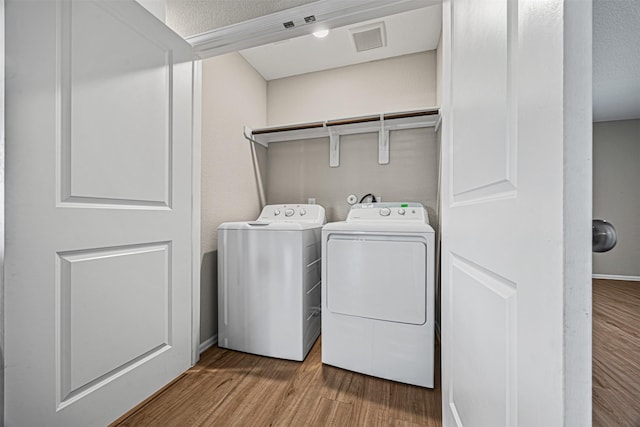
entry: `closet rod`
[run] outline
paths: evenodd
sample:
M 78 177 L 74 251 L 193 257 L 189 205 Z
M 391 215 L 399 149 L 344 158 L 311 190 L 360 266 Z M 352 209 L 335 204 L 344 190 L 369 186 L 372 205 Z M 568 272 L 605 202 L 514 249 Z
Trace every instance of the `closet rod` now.
M 265 134 L 272 133 L 299 130 L 303 130 L 317 128 L 321 128 L 325 126 L 325 122 L 315 122 L 311 123 L 295 125 L 276 127 L 272 128 L 258 129 L 253 130 L 251 134 L 255 135 Z
M 432 109 L 430 110 L 426 110 L 407 112 L 391 113 L 380 115 L 359 117 L 355 118 L 332 120 L 324 122 L 315 122 L 311 123 L 277 127 L 260 129 L 256 129 L 251 132 L 254 135 L 266 134 L 289 131 L 310 129 L 334 126 L 373 122 L 383 120 L 388 120 L 436 115 L 440 113 L 438 109 Z
M 351 119 L 344 119 L 327 121 L 326 124 L 327 127 L 332 126 L 353 124 L 380 121 L 381 116 L 383 120 L 391 120 L 395 119 L 419 117 L 424 116 L 437 115 L 439 112 L 438 108 L 434 110 L 429 110 L 408 112 L 396 113 L 390 113 L 381 115 L 360 117 Z

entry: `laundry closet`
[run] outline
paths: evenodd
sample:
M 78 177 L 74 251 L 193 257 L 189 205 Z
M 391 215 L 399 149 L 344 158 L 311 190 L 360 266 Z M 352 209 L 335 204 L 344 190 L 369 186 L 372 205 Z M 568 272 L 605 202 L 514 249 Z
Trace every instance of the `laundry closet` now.
M 282 126 L 307 124 L 415 111 L 435 110 L 439 102 L 440 5 L 402 14 L 418 23 L 424 21 L 424 16 L 436 16 L 437 28 L 426 31 L 437 34 L 421 44 L 426 50 L 352 65 L 267 80 L 240 53 L 250 58 L 259 47 L 244 52 L 227 54 L 204 60 L 202 66 L 202 197 L 201 342 L 206 346 L 215 341 L 217 328 L 217 248 L 216 227 L 225 221 L 255 220 L 264 204 L 300 203 L 316 202 L 325 208 L 328 222 L 345 220 L 350 207 L 346 200 L 352 193 L 359 200 L 370 193 L 382 201 L 408 201 L 422 203 L 427 210 L 432 227 L 438 230 L 439 137 L 437 116 L 429 118 L 428 128 L 421 125 L 394 130 L 390 120 L 388 164 L 379 164 L 379 128 L 385 123 L 371 122 L 365 132 L 339 135 L 338 165 L 330 156 L 330 129 L 309 136 L 300 131 L 290 138 L 285 131 L 278 136 L 279 141 L 262 145 L 248 139 L 263 141 L 268 138 L 251 137 L 250 132 Z M 386 49 L 391 49 L 400 37 L 407 37 L 406 29 L 400 32 L 387 17 L 373 21 L 386 23 Z M 347 26 L 343 42 L 355 52 L 347 30 L 373 24 L 368 22 Z M 307 35 L 305 43 L 320 44 L 327 41 Z M 289 46 L 298 40 L 279 42 L 274 48 Z M 270 59 L 276 62 L 281 60 L 276 56 Z
M 3 2 L 6 76 L 6 172 L 3 345 L 6 423 L 25 425 L 105 425 L 171 381 L 179 397 L 164 389 L 142 405 L 160 408 L 155 423 L 171 422 L 180 410 L 191 421 L 204 409 L 208 421 L 215 406 L 243 425 L 253 424 L 253 408 L 267 410 L 269 426 L 287 398 L 289 408 L 318 420 L 330 403 L 332 412 L 353 415 L 324 421 L 337 425 L 416 423 L 417 410 L 444 425 L 591 425 L 591 394 L 591 165 L 591 2 L 551 1 L 472 2 L 439 0 L 307 0 L 223 2 L 246 12 L 235 21 L 212 25 L 208 18 L 228 10 L 202 10 L 216 3 L 166 0 L 168 28 L 133 0 Z M 325 394 L 298 387 L 308 381 L 283 383 L 280 369 L 251 370 L 247 379 L 275 379 L 257 396 L 255 384 L 236 385 L 237 371 L 224 363 L 191 365 L 217 352 L 216 344 L 219 241 L 218 229 L 221 223 L 256 220 L 263 205 L 280 202 L 307 203 L 294 211 L 302 218 L 311 202 L 325 207 L 328 222 L 345 219 L 349 203 L 369 195 L 397 205 L 359 204 L 360 220 L 380 223 L 393 216 L 442 229 L 442 352 L 442 375 L 429 400 L 409 389 L 395 393 L 396 382 L 384 382 L 367 397 L 368 377 L 325 384 L 335 400 L 327 403 Z M 435 5 L 438 28 L 430 46 L 392 56 L 280 76 L 268 75 L 237 50 L 277 41 L 285 50 L 296 51 L 286 37 L 310 32 L 316 23 L 332 27 L 384 25 L 387 45 L 392 46 L 392 27 L 384 17 L 430 5 Z M 367 243 L 367 256 L 354 249 L 361 242 L 358 226 L 336 235 L 330 259 L 363 290 L 380 289 L 388 271 L 380 260 L 409 271 L 398 259 L 425 259 L 419 240 L 404 240 L 392 258 L 379 249 L 395 229 Z M 308 411 L 292 393 L 295 389 L 316 396 L 320 411 Z M 420 325 L 416 311 L 405 310 L 409 323 L 395 317 L 402 304 L 391 304 L 395 323 Z M 378 268 L 353 273 L 347 252 Z M 395 349 L 394 342 L 369 331 L 369 341 Z M 172 21 L 177 17 L 201 28 L 182 32 Z M 322 383 L 329 368 L 317 363 L 317 378 Z M 297 136 L 273 127 L 300 126 Z M 278 410 L 266 409 L 264 396 L 272 398 Z M 373 403 L 379 403 L 384 411 L 361 411 Z M 443 118 L 424 125 L 438 108 Z M 202 386 L 192 382 L 193 375 L 212 382 Z M 255 405 L 249 408 L 243 398 L 251 394 Z M 271 63 L 285 63 L 280 56 L 271 54 Z M 404 281 L 418 284 L 421 272 Z M 350 390 L 336 390 L 336 383 L 349 384 Z M 421 18 L 419 28 L 435 28 Z M 295 54 L 294 63 L 311 62 Z M 397 292 L 418 302 L 416 294 Z

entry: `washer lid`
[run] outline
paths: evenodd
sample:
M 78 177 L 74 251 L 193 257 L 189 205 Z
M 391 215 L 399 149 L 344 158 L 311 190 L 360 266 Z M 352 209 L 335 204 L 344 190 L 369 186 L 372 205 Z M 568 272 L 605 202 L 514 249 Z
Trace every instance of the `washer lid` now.
M 297 231 L 318 228 L 322 227 L 322 224 L 312 223 L 289 222 L 283 221 L 274 222 L 256 221 L 248 221 L 246 222 L 229 222 L 220 224 L 217 230 L 240 230 L 263 231 Z

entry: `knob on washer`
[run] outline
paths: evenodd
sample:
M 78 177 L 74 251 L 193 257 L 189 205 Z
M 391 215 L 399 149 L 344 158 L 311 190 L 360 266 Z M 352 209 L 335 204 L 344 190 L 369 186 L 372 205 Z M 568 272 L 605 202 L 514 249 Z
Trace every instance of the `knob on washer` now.
M 388 208 L 380 208 L 379 213 L 382 216 L 389 216 L 391 212 L 392 211 Z
M 289 208 L 285 210 L 285 216 L 289 217 L 293 215 L 295 213 L 294 209 L 290 208 Z

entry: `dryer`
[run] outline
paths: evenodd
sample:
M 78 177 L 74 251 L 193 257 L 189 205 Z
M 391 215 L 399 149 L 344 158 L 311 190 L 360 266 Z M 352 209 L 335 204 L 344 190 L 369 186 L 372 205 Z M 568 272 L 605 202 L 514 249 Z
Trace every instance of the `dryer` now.
M 434 387 L 434 252 L 435 232 L 429 224 L 426 210 L 420 203 L 373 203 L 353 205 L 345 221 L 326 224 L 322 231 L 322 363 L 382 378 L 430 388 Z
M 320 334 L 320 287 L 321 228 L 325 221 L 325 209 L 319 205 L 266 205 L 256 221 L 223 223 L 218 228 L 218 346 L 260 355 L 302 361 Z

